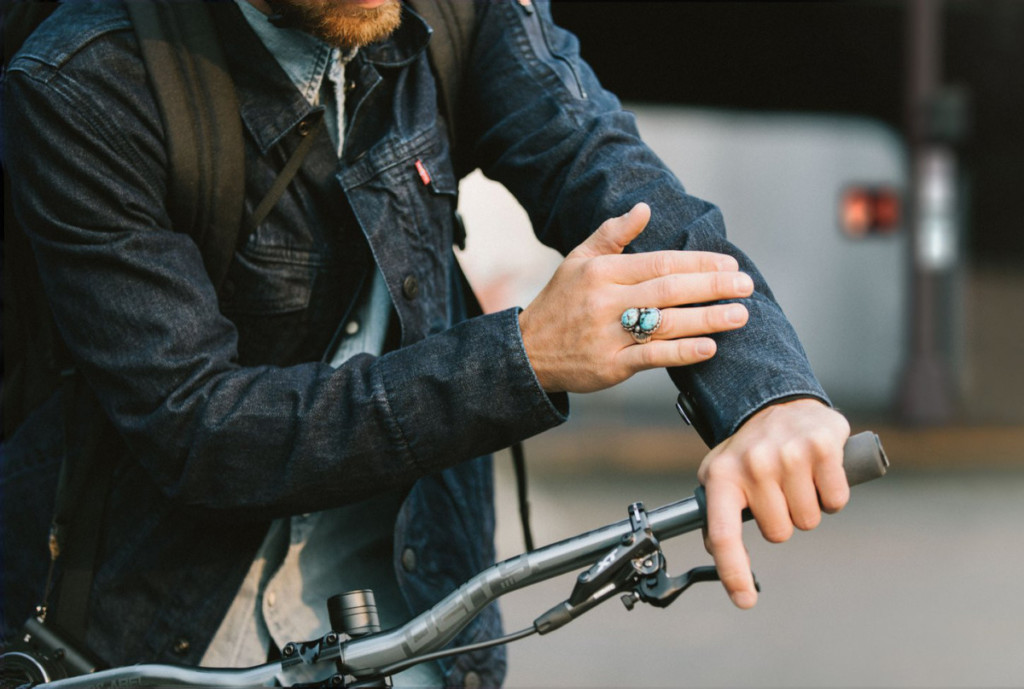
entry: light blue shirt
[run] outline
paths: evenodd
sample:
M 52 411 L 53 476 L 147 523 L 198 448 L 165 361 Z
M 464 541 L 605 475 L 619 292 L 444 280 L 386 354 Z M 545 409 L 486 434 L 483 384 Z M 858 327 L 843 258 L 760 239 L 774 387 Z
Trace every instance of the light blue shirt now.
M 402 496 L 391 492 L 360 503 L 318 513 L 299 515 L 274 521 L 226 615 L 201 661 L 201 666 L 240 667 L 264 663 L 272 640 L 280 649 L 289 642 L 317 639 L 331 629 L 326 606 L 327 597 L 346 591 L 373 588 L 383 629 L 399 625 L 410 617 L 393 571 L 391 537 Z M 275 27 L 245 0 L 235 0 L 249 23 L 309 104 L 325 106 L 325 121 L 339 157 L 344 143 L 344 67 L 356 52 L 344 53 L 301 31 Z M 392 305 L 382 274 L 377 271 L 349 321 L 342 326 L 344 335 L 329 360 L 334 368 L 358 353 L 382 353 Z M 435 664 L 415 667 L 394 677 L 395 686 L 434 686 L 442 683 Z M 303 677 L 289 676 L 292 681 L 316 681 L 333 675 L 333 666 Z

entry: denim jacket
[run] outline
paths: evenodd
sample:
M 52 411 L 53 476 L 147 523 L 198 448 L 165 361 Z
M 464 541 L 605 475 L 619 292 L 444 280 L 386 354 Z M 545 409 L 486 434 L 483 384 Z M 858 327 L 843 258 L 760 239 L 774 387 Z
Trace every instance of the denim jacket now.
M 453 255 L 457 175 L 425 48 L 431 30 L 409 10 L 392 38 L 361 50 L 348 68 L 347 132 L 340 163 L 324 128 L 315 126 L 323 112 L 301 96 L 234 9 L 217 13 L 240 103 L 246 141 L 246 210 L 252 211 L 303 136 L 320 137 L 286 194 L 236 253 L 224 289 L 215 293 L 193 240 L 170 225 L 163 129 L 124 9 L 113 2 L 64 4 L 29 40 L 9 68 L 3 94 L 4 161 L 13 181 L 11 202 L 30 238 L 60 333 L 124 446 L 115 470 L 90 605 L 89 647 L 109 664 L 155 660 L 194 664 L 202 654 L 273 518 L 346 504 L 395 487 L 408 491 L 395 528 L 395 568 L 409 607 L 419 613 L 494 560 L 492 478 L 488 453 L 555 426 L 567 417 L 567 398 L 541 390 L 523 348 L 516 309 L 470 318 Z M 462 92 L 458 148 L 472 166 L 505 185 L 526 208 L 539 239 L 565 254 L 605 220 L 645 200 L 654 210 L 650 225 L 629 250 L 696 249 L 732 253 L 756 281 L 747 328 L 717 336 L 720 351 L 711 361 L 671 373 L 704 415 L 709 441 L 722 440 L 760 407 L 793 394 L 824 398 L 795 336 L 758 271 L 726 238 L 719 209 L 692 196 L 639 138 L 634 121 L 579 58 L 576 39 L 553 24 L 546 2 L 478 1 L 478 31 Z M 2 444 L 5 633 L 10 633 L 38 600 L 46 561 L 44 539 L 55 469 L 61 460 L 60 401 L 51 399 Z M 334 370 L 321 359 L 374 262 L 384 276 L 399 327 L 391 350 L 379 357 L 360 355 Z M 448 683 L 460 686 L 470 671 L 487 686 L 500 684 L 505 665 L 503 651 L 489 649 L 442 662 Z M 501 620 L 493 606 L 456 639 L 461 644 L 496 636 Z

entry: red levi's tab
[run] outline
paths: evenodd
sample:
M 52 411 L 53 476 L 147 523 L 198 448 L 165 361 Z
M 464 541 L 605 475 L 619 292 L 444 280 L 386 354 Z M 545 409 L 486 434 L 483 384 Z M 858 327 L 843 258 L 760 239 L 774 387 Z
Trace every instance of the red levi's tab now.
M 418 174 L 422 182 L 425 186 L 431 186 L 432 180 L 428 171 L 423 163 L 421 159 L 417 159 L 414 164 Z

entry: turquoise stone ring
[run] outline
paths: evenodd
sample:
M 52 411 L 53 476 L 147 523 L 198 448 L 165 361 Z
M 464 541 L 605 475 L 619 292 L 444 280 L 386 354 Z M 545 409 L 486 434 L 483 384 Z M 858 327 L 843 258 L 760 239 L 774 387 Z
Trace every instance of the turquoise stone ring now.
M 623 328 L 630 333 L 638 344 L 643 344 L 649 342 L 653 334 L 661 324 L 662 316 L 660 309 L 653 307 L 646 308 L 633 307 L 625 310 L 620 317 L 620 322 Z

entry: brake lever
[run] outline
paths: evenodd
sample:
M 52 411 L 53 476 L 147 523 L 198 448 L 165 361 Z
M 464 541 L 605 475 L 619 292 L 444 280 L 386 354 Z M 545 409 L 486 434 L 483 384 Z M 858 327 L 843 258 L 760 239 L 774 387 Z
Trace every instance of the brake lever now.
M 715 566 L 702 566 L 696 567 L 677 577 L 670 577 L 665 568 L 663 555 L 661 565 L 656 573 L 640 581 L 633 591 L 622 596 L 622 601 L 628 610 L 632 610 L 636 602 L 640 601 L 663 609 L 672 603 L 693 584 L 703 582 L 720 581 L 720 577 Z M 754 586 L 759 593 L 762 588 L 754 575 Z
M 629 513 L 631 532 L 623 536 L 620 542 L 590 568 L 579 574 L 570 597 L 552 608 L 535 620 L 533 625 L 539 634 L 549 633 L 578 617 L 615 594 L 635 587 L 641 578 L 655 574 L 661 560 L 659 543 L 652 530 L 645 510 L 641 502 L 630 504 Z

